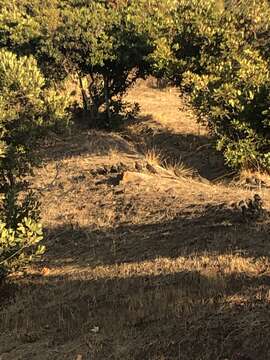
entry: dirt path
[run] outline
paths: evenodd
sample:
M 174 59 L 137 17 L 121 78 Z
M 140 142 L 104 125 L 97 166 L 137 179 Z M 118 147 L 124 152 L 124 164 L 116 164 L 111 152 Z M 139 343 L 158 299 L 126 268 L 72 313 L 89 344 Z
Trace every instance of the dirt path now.
M 251 360 L 270 360 L 270 308 L 269 304 L 270 282 L 270 228 L 268 219 L 246 222 L 234 204 L 259 192 L 264 200 L 266 208 L 270 209 L 269 188 L 250 190 L 236 185 L 209 181 L 227 172 L 218 155 L 208 146 L 212 142 L 204 129 L 199 129 L 192 112 L 182 104 L 175 90 L 161 91 L 141 85 L 130 92 L 128 98 L 141 104 L 142 112 L 140 119 L 118 134 L 97 132 L 76 133 L 62 139 L 56 139 L 44 147 L 44 166 L 37 171 L 34 187 L 42 193 L 42 216 L 46 231 L 47 252 L 43 262 L 28 270 L 26 278 L 15 280 L 15 297 L 0 310 L 0 360 L 50 360 L 57 359 L 88 360 L 92 359 L 203 360 L 240 360 L 242 355 Z

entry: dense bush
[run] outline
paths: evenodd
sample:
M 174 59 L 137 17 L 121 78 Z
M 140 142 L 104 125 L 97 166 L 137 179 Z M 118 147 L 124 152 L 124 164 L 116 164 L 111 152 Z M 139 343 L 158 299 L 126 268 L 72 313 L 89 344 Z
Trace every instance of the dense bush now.
M 63 57 L 64 61 L 69 69 L 78 74 L 84 101 L 84 106 L 91 114 L 92 121 L 96 121 L 100 113 L 104 110 L 104 117 L 110 122 L 114 112 L 113 98 L 122 96 L 138 77 L 143 77 L 147 72 L 147 63 L 146 58 L 152 49 L 151 42 L 143 30 L 139 28 L 125 6 L 117 8 L 96 2 L 92 2 L 87 5 L 68 5 L 60 12 L 61 22 L 58 28 L 57 33 L 53 40 L 54 47 Z M 86 88 L 82 85 L 86 83 Z
M 156 0 L 143 0 L 132 2 L 126 0 L 116 1 L 94 0 L 96 1 L 72 0 L 45 2 L 25 0 L 14 2 L 12 6 L 7 0 L 2 0 L 5 5 L 0 19 L 0 32 L 2 39 L 0 46 L 7 48 L 20 55 L 33 54 L 37 60 L 39 66 L 46 76 L 46 81 L 58 81 L 71 73 L 76 74 L 82 93 L 84 109 L 88 111 L 91 116 L 91 123 L 112 122 L 117 119 L 119 114 L 114 115 L 115 107 L 115 100 L 119 102 L 126 91 L 139 77 L 143 78 L 156 69 L 155 64 L 156 58 L 151 57 L 153 50 L 159 46 L 160 33 L 163 32 L 163 39 L 170 26 L 168 15 L 177 1 L 173 0 L 164 0 L 160 2 Z
M 234 167 L 270 168 L 270 152 L 269 136 L 270 132 L 269 111 L 270 102 L 269 91 L 270 87 L 268 65 L 260 56 L 257 51 L 245 49 L 241 55 L 240 54 L 223 61 L 218 64 L 208 66 L 209 73 L 200 75 L 189 72 L 185 73 L 185 80 L 184 84 L 189 86 L 193 102 L 202 115 L 205 115 L 210 129 L 216 134 L 218 148 L 224 152 L 227 162 Z
M 250 167 L 260 169 L 270 169 L 270 151 L 269 94 L 270 89 L 269 76 L 269 65 L 268 60 L 260 47 L 255 35 L 251 36 L 254 30 L 250 17 L 245 13 L 239 13 L 239 23 L 232 15 L 232 9 L 223 11 L 216 7 L 215 1 L 190 0 L 192 1 L 180 0 L 178 8 L 174 15 L 174 24 L 176 32 L 170 43 L 174 63 L 175 81 L 186 91 L 190 93 L 192 102 L 217 138 L 217 147 L 224 152 L 228 164 L 234 167 Z M 252 3 L 249 8 L 250 14 L 258 12 L 258 4 Z M 257 24 L 258 29 L 263 28 Z
M 247 1 L 239 0 L 237 2 L 234 0 L 227 0 L 226 12 L 230 15 L 231 21 L 233 21 L 238 31 L 243 35 L 244 41 L 260 52 L 260 53 L 264 58 L 269 60 L 270 40 L 270 30 L 269 26 L 270 8 L 270 4 L 268 0 L 245 0 Z

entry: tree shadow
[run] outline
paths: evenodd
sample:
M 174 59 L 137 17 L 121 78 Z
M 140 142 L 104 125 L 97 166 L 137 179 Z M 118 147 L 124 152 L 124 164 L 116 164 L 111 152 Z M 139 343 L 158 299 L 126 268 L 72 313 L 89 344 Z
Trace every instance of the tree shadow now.
M 215 149 L 215 140 L 209 135 L 203 135 L 192 133 L 178 133 L 171 130 L 170 128 L 162 126 L 154 119 L 152 115 L 144 115 L 146 116 L 141 116 L 132 124 L 136 124 L 139 128 L 139 134 L 133 134 L 133 139 L 136 144 L 139 151 L 142 148 L 154 148 L 164 156 L 167 163 L 172 164 L 182 163 L 187 167 L 192 169 L 201 176 L 209 180 L 213 180 L 221 177 L 222 179 L 227 174 L 232 172 L 225 164 L 223 155 Z
M 156 151 L 161 153 L 168 165 L 183 164 L 187 167 L 193 170 L 195 175 L 199 175 L 211 181 L 220 178 L 225 178 L 228 173 L 232 173 L 224 163 L 223 155 L 214 149 L 214 139 L 208 136 L 191 133 L 176 133 L 156 122 L 152 115 L 145 116 L 139 116 L 136 120 L 128 121 L 124 124 L 120 130 L 116 132 L 108 132 L 96 130 L 84 130 L 79 127 L 75 127 L 71 130 L 71 134 L 66 134 L 58 135 L 50 133 L 44 143 L 41 144 L 38 152 L 41 158 L 46 161 L 60 161 L 71 157 L 88 156 L 110 156 L 112 152 L 129 157 L 134 157 L 143 155 L 148 150 L 154 148 Z M 138 134 L 130 133 L 129 128 L 130 125 L 139 125 Z
M 110 156 L 111 153 L 114 152 L 128 156 L 133 156 L 136 154 L 136 150 L 133 144 L 122 136 L 117 132 L 109 132 L 94 130 L 83 130 L 80 128 L 73 128 L 70 134 L 57 135 L 51 132 L 42 144 L 41 142 L 38 152 L 41 159 L 47 161 L 60 161 L 71 157 L 88 156 Z
M 150 224 L 123 224 L 115 228 L 108 228 L 103 231 L 71 225 L 48 229 L 46 234 L 48 250 L 44 261 L 40 263 L 41 271 L 20 280 L 20 285 L 13 300 L 0 311 L 0 341 L 3 360 L 20 358 L 37 360 L 58 359 L 75 359 L 79 353 L 84 359 L 157 359 L 210 360 L 215 359 L 243 360 L 235 354 L 249 355 L 248 360 L 266 360 L 270 354 L 270 346 L 267 340 L 270 334 L 269 323 L 270 309 L 269 302 L 270 276 L 263 268 L 259 269 L 255 262 L 269 255 L 269 222 L 244 223 L 238 211 L 222 204 L 206 206 L 202 209 L 190 207 L 170 221 L 161 221 Z M 7 335 L 12 341 L 5 340 Z
M 158 274 L 158 269 L 148 276 L 142 267 L 141 274 L 134 274 L 114 272 L 100 272 L 91 277 L 91 268 L 87 272 L 70 276 L 59 276 L 51 275 L 28 279 L 18 298 L 11 308 L 11 313 L 5 312 L 5 320 L 0 311 L 0 340 L 8 332 L 13 338 L 12 346 L 8 343 L 4 343 L 1 349 L 3 360 L 20 358 L 25 359 L 76 359 L 79 353 L 85 359 L 162 359 L 205 360 L 218 359 L 243 360 L 235 355 L 240 353 L 250 360 L 266 360 L 270 353 L 270 346 L 267 340 L 270 332 L 267 322 L 270 315 L 270 308 L 267 302 L 270 280 L 268 276 L 256 278 L 242 273 L 220 274 L 216 273 L 209 274 L 191 269 L 167 274 Z
M 53 266 L 77 265 L 84 266 L 91 264 L 95 266 L 147 261 L 161 257 L 174 259 L 183 256 L 199 256 L 208 253 L 214 256 L 233 254 L 239 254 L 243 257 L 260 257 L 270 253 L 269 233 L 270 227 L 269 220 L 259 222 L 245 221 L 238 209 L 230 207 L 224 203 L 219 205 L 208 205 L 198 209 L 190 205 L 188 209 L 169 220 L 145 224 L 120 224 L 119 226 L 98 230 L 93 227 L 83 228 L 71 224 L 47 229 L 47 244 L 48 249 L 47 256 L 48 262 Z

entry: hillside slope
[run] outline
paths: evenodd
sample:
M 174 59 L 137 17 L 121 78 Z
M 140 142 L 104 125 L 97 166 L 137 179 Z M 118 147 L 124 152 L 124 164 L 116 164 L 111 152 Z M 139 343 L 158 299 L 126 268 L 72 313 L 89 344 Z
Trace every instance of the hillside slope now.
M 266 213 L 270 208 L 269 179 L 265 176 L 248 174 L 232 179 L 220 156 L 211 147 L 212 141 L 205 129 L 197 124 L 194 114 L 179 97 L 175 89 L 160 91 L 141 83 L 128 94 L 127 99 L 139 102 L 142 110 L 140 118 L 126 126 L 119 133 L 107 133 L 96 131 L 76 132 L 64 138 L 51 137 L 42 149 L 44 160 L 43 166 L 35 171 L 34 188 L 42 194 L 42 217 L 46 232 L 47 253 L 43 261 L 27 271 L 27 277 L 13 279 L 13 286 L 5 289 L 5 295 L 10 297 L 0 311 L 0 360 L 44 360 L 63 359 L 86 360 L 94 359 L 209 360 L 270 359 L 270 347 L 268 339 L 270 334 L 270 220 Z M 253 197 L 256 192 L 263 198 L 265 211 L 259 218 L 243 217 L 236 204 L 241 200 Z

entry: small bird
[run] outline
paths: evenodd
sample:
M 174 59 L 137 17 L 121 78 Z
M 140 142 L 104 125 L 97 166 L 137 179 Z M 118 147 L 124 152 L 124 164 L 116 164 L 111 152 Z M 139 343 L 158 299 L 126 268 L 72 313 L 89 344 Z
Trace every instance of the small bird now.
M 150 165 L 152 164 L 147 163 L 146 168 L 149 172 L 153 174 L 157 174 L 157 170 L 153 167 L 155 166 Z
M 254 206 L 258 209 L 262 209 L 263 205 L 263 201 L 260 196 L 259 194 L 255 194 L 254 197 L 253 206 Z
M 143 167 L 142 164 L 137 161 L 135 163 L 135 169 L 139 172 L 143 171 Z
M 253 199 L 242 200 L 238 203 L 238 207 L 241 211 L 242 215 L 246 221 L 249 220 L 253 220 L 257 219 L 262 215 L 264 214 L 263 203 L 263 202 L 259 194 L 255 194 L 253 198 Z
M 121 162 L 118 164 L 118 167 L 119 171 L 128 171 L 128 169 L 129 169 L 127 165 Z

